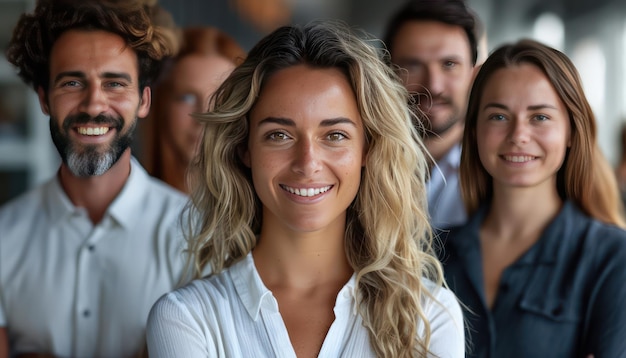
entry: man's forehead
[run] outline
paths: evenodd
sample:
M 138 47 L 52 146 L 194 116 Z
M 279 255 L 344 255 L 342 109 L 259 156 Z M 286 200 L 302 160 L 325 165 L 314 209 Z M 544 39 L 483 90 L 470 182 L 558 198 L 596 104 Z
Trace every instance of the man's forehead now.
M 52 72 L 71 71 L 81 71 L 87 73 L 113 73 L 126 72 L 136 77 L 138 70 L 138 62 L 136 52 L 119 36 L 109 32 L 98 30 L 68 30 L 57 39 L 52 49 L 50 59 L 50 68 Z
M 465 31 L 462 27 L 435 21 L 420 21 L 414 20 L 405 23 L 399 30 L 393 43 L 392 53 L 392 57 L 401 56 L 422 56 L 442 58 L 451 56 L 470 59 L 471 55 L 469 40 Z

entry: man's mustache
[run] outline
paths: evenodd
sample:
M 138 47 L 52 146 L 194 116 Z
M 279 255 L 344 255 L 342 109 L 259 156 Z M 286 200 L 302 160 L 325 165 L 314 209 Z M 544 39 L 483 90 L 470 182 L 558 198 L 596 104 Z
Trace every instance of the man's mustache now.
M 101 124 L 109 126 L 115 128 L 119 131 L 123 126 L 123 119 L 107 115 L 103 115 L 103 114 L 93 117 L 85 113 L 81 113 L 76 115 L 72 115 L 65 118 L 63 125 L 64 128 L 67 132 L 72 126 L 91 123 L 94 124 Z
M 451 105 L 452 103 L 451 99 L 446 96 L 438 95 L 432 96 L 426 93 L 412 93 L 411 96 L 411 105 L 423 107 L 425 105 L 432 106 L 432 103 L 436 103 L 446 105 Z M 427 110 L 430 108 L 422 108 L 422 110 Z

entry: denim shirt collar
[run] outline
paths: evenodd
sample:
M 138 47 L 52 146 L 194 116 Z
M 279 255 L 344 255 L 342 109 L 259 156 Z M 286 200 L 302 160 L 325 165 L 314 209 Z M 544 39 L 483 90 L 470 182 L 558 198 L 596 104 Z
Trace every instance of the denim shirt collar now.
M 573 236 L 572 233 L 578 231 L 578 228 L 585 225 L 588 219 L 571 201 L 565 201 L 561 209 L 554 219 L 551 221 L 541 234 L 539 240 L 525 253 L 520 257 L 516 264 L 552 264 L 567 251 L 567 240 Z M 461 230 L 463 231 L 464 235 L 459 235 L 459 239 L 455 240 L 454 244 L 458 252 L 469 252 L 477 250 L 480 252 L 480 239 L 479 235 L 481 226 L 489 209 L 489 205 L 483 205 L 479 209 L 468 221 Z

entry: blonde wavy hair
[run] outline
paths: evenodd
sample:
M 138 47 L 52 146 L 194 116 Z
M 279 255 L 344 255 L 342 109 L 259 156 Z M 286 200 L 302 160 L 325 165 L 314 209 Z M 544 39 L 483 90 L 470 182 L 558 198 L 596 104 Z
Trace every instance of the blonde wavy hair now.
M 247 143 L 249 131 L 248 115 L 268 78 L 274 73 L 294 65 L 305 64 L 317 68 L 337 68 L 344 72 L 354 91 L 365 130 L 368 153 L 358 194 L 348 209 L 345 243 L 348 260 L 357 275 L 357 306 L 369 333 L 374 351 L 381 357 L 403 357 L 426 356 L 430 341 L 431 329 L 422 306 L 426 299 L 435 300 L 422 283 L 425 277 L 443 286 L 442 268 L 432 252 L 432 235 L 428 218 L 425 183 L 428 168 L 425 150 L 414 126 L 408 104 L 409 95 L 391 67 L 385 65 L 382 59 L 385 53 L 343 24 L 332 22 L 315 22 L 304 26 L 288 26 L 279 28 L 260 41 L 217 91 L 214 98 L 215 108 L 212 112 L 196 115 L 204 124 L 204 134 L 199 155 L 192 164 L 191 173 L 195 175 L 189 226 L 193 230 L 189 243 L 196 278 L 209 264 L 214 275 L 246 256 L 256 246 L 256 236 L 260 231 L 262 206 L 253 188 L 250 170 L 242 163 L 239 155 Z M 426 330 L 423 337 L 417 336 L 420 322 Z
M 571 129 L 571 147 L 567 150 L 564 162 L 557 174 L 557 190 L 562 200 L 571 200 L 586 214 L 602 222 L 624 227 L 623 208 L 616 179 L 611 167 L 598 146 L 596 134 L 596 122 L 594 114 L 586 98 L 578 71 L 566 55 L 559 51 L 534 40 L 524 39 L 516 43 L 503 45 L 494 51 L 483 64 L 474 81 L 470 94 L 462 147 L 460 170 L 460 184 L 467 211 L 470 215 L 478 210 L 480 206 L 491 201 L 493 186 L 492 179 L 481 163 L 478 155 L 476 127 L 482 93 L 488 81 L 497 70 L 519 65 L 524 63 L 534 65 L 544 73 L 568 111 Z

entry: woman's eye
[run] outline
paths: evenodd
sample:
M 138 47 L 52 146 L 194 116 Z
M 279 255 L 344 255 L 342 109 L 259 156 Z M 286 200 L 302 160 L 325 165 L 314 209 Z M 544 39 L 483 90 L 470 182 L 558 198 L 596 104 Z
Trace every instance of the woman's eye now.
M 340 141 L 347 138 L 346 135 L 340 132 L 334 132 L 328 135 L 328 139 L 332 141 Z
M 545 121 L 549 119 L 550 118 L 545 115 L 540 114 L 535 116 L 535 119 L 539 121 Z
M 288 139 L 289 138 L 285 133 L 281 132 L 272 132 L 274 133 L 270 133 L 267 137 L 269 137 L 267 138 L 273 141 L 283 141 Z
M 497 121 L 501 121 L 506 120 L 506 117 L 504 115 L 500 114 L 495 114 L 488 117 L 492 120 Z
M 443 67 L 446 69 L 450 69 L 454 68 L 457 64 L 456 62 L 452 61 L 446 61 L 443 63 Z

